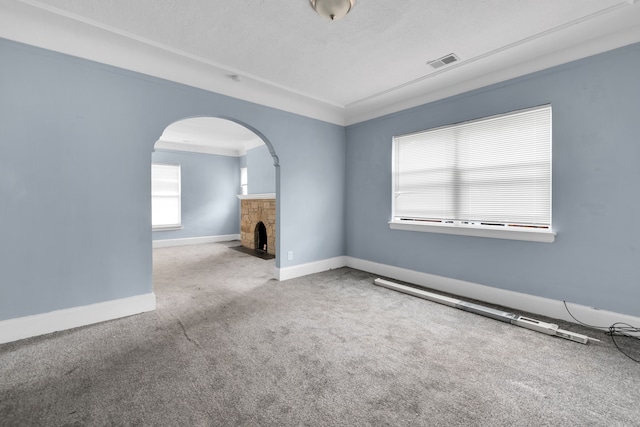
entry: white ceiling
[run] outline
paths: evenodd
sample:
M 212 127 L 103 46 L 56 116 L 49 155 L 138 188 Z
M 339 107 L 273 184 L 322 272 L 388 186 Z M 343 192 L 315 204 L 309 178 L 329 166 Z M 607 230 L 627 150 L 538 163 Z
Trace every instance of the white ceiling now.
M 331 22 L 314 13 L 307 0 L 188 0 L 0 0 L 0 36 L 183 83 L 337 124 L 348 125 L 618 47 L 640 41 L 640 5 L 637 0 L 357 0 L 354 9 L 342 20 Z M 436 71 L 425 63 L 454 52 L 461 60 Z
M 209 117 L 196 117 L 182 120 L 169 125 L 155 144 L 154 148 L 159 149 L 187 151 L 230 156 L 244 156 L 248 150 L 263 145 L 263 141 L 254 133 L 243 126 L 229 120 Z

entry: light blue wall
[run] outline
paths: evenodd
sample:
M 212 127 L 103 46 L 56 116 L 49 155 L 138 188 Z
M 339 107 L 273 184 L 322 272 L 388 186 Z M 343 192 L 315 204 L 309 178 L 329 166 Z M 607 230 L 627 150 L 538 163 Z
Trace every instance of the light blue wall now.
M 469 93 L 349 127 L 347 131 L 347 178 L 346 242 L 348 255 L 366 260 L 560 300 L 565 300 L 633 315 L 640 315 L 640 227 L 637 222 L 640 215 L 640 78 L 640 43 L 628 47 Z M 390 230 L 387 224 L 391 211 L 391 146 L 392 136 L 551 102 L 553 109 L 553 225 L 558 234 L 555 243 L 548 244 Z
M 267 146 L 260 146 L 247 151 L 246 159 L 246 163 L 248 178 L 248 194 L 254 194 L 275 193 L 276 179 L 274 163 Z
M 278 231 L 277 252 L 295 250 L 294 261 L 278 256 L 277 265 L 283 267 L 344 255 L 344 201 L 345 131 L 342 127 L 182 85 L 0 39 L 0 201 L 0 222 L 5 226 L 0 239 L 0 320 L 41 313 L 152 292 L 150 175 L 153 145 L 167 126 L 180 119 L 197 116 L 232 118 L 254 130 L 270 144 L 279 158 Z M 322 224 L 322 233 L 309 233 L 309 224 Z
M 152 292 L 151 269 L 150 167 L 153 145 L 167 125 L 186 117 L 203 116 L 230 118 L 244 124 L 264 137 L 278 156 L 278 254 L 294 251 L 294 261 L 278 256 L 278 266 L 286 267 L 344 255 L 512 290 L 638 315 L 640 265 L 638 255 L 640 200 L 636 187 L 640 181 L 640 119 L 640 84 L 635 72 L 640 68 L 640 44 L 354 126 L 345 128 L 186 86 L 0 39 L 0 220 L 5 226 L 0 239 L 0 320 Z M 391 195 L 391 136 L 545 103 L 553 104 L 554 133 L 553 219 L 558 235 L 555 243 L 546 244 L 397 231 L 388 229 Z
M 239 191 L 240 169 L 238 157 L 214 155 L 188 152 L 166 151 L 155 151 L 152 156 L 153 163 L 177 164 L 181 166 L 181 188 L 182 230 L 166 231 L 153 231 L 153 239 L 155 240 L 239 234 Z

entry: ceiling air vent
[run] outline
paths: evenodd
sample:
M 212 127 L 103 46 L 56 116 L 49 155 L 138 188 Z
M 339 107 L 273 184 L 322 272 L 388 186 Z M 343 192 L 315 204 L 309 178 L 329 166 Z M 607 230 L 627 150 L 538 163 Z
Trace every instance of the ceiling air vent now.
M 433 61 L 429 61 L 427 64 L 431 66 L 432 68 L 437 69 L 450 64 L 454 62 L 459 61 L 459 58 L 453 53 Z

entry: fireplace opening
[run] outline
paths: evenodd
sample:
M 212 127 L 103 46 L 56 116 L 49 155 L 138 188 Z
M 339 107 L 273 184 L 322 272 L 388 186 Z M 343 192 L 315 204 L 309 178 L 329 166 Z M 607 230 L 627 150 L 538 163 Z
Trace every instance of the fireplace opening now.
M 254 235 L 255 235 L 255 249 L 263 252 L 267 252 L 268 247 L 267 246 L 267 231 L 264 223 L 261 221 L 256 224 Z

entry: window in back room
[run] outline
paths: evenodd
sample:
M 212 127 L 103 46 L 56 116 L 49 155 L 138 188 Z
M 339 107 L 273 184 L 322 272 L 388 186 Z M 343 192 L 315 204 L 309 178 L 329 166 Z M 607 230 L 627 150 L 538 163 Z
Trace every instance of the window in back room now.
M 178 229 L 182 227 L 181 222 L 181 169 L 180 165 L 163 164 L 152 164 L 152 226 L 154 230 L 159 230 Z

